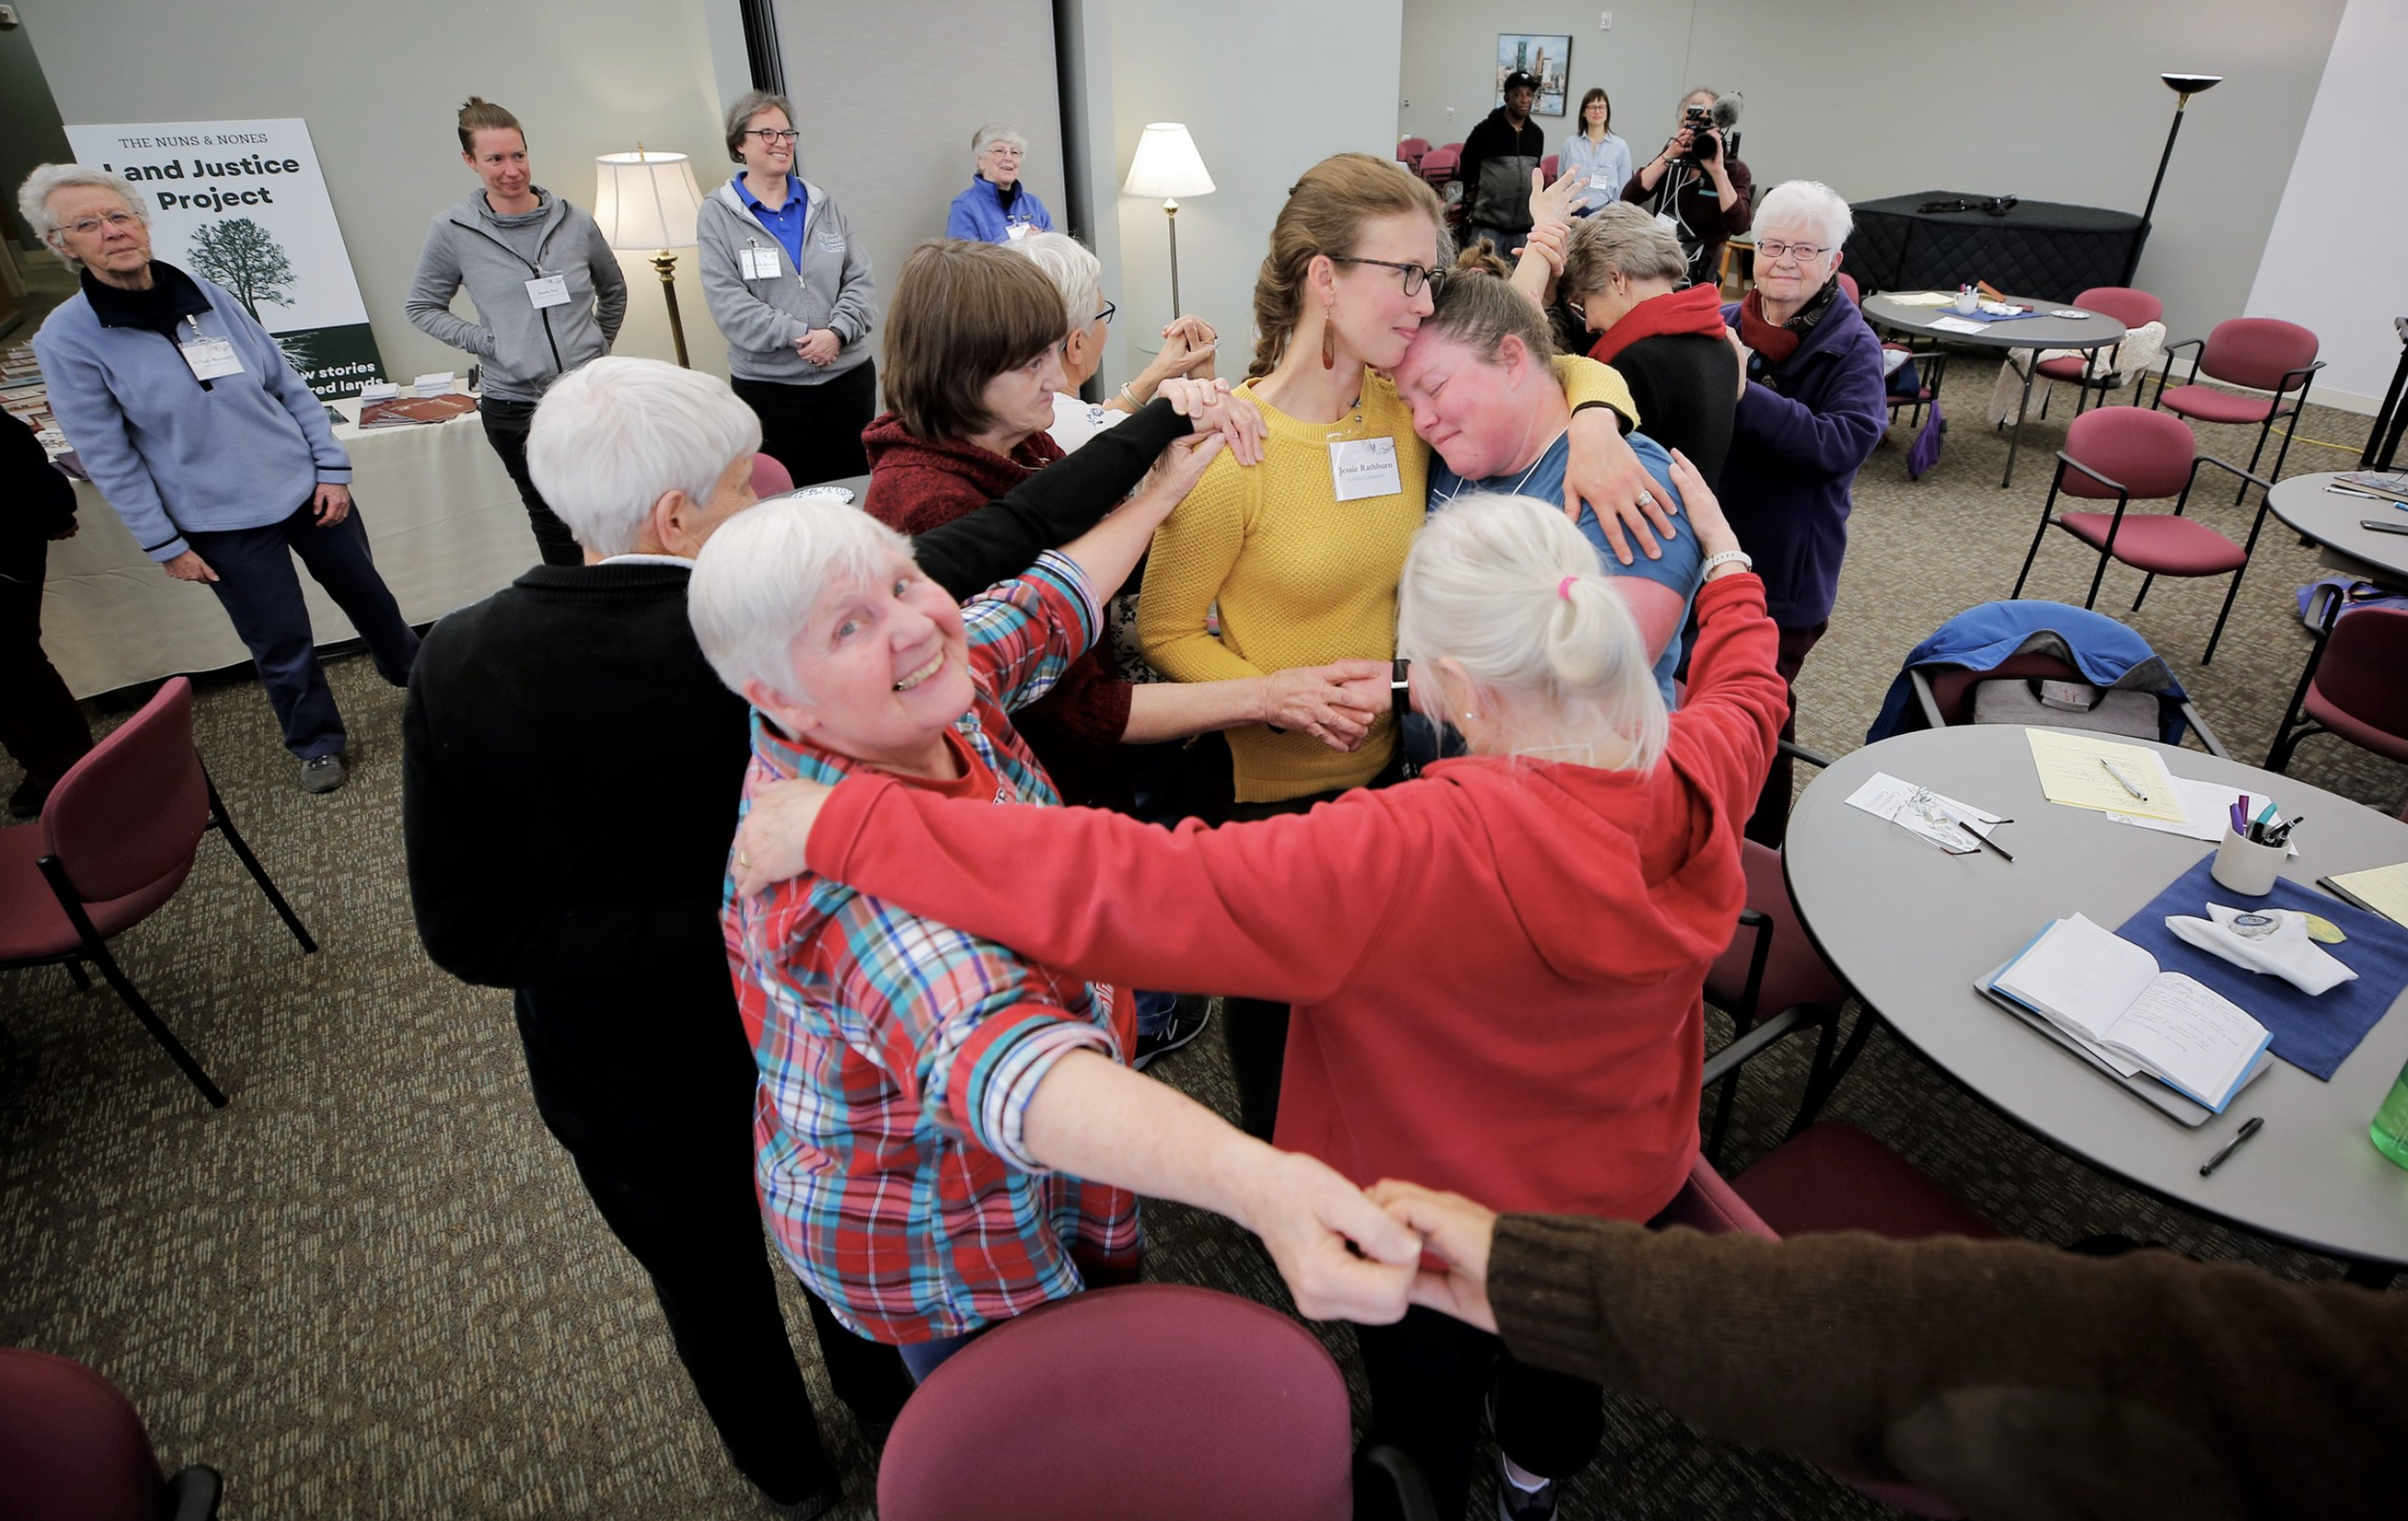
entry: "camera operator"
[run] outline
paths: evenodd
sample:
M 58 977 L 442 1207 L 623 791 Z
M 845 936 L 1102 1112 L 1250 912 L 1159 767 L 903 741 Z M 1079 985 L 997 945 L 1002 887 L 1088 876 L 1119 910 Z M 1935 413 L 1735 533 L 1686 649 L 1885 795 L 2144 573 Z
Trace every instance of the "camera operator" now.
M 1622 191 L 1622 199 L 1641 206 L 1670 223 L 1688 258 L 1689 278 L 1696 283 L 1716 284 L 1722 247 L 1732 237 L 1749 231 L 1752 212 L 1752 176 L 1745 164 L 1726 150 L 1725 133 L 1738 119 L 1741 96 L 1721 96 L 1711 88 L 1699 87 L 1684 97 L 1679 127 L 1657 156 L 1638 169 Z

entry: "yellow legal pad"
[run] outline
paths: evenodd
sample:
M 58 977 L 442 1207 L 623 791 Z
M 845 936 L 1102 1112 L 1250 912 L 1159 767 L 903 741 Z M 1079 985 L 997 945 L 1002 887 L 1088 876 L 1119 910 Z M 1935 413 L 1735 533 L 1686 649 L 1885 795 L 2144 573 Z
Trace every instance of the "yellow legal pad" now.
M 2159 753 L 2149 748 L 2097 738 L 2033 728 L 2026 731 L 2044 794 L 2050 801 L 2104 812 L 2179 823 L 2187 819 L 2178 791 Z M 2110 762 L 2147 797 L 2133 797 L 2109 769 Z
M 2400 924 L 2408 925 L 2408 862 L 2358 872 L 2333 875 L 2327 880 L 2366 906 Z

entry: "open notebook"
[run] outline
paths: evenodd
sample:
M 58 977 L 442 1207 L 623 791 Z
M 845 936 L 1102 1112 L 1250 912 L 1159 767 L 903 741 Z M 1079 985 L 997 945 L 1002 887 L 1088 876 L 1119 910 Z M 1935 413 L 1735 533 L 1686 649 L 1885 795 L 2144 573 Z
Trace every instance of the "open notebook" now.
M 2270 1037 L 2266 1029 L 2237 1005 L 2185 974 L 2163 972 L 2150 953 L 2078 914 L 2053 922 L 2025 950 L 1985 982 L 1984 991 L 2041 1016 L 2101 1064 L 2126 1079 L 2144 1074 L 2212 1113 L 2220 1113 L 2264 1064 Z

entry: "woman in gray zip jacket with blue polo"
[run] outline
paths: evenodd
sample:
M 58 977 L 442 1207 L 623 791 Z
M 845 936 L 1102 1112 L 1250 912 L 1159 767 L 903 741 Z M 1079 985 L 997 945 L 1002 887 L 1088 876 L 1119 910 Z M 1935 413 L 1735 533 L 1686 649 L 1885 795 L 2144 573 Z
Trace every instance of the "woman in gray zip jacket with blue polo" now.
M 697 218 L 700 278 L 712 313 L 727 343 L 732 387 L 763 422 L 763 452 L 785 465 L 798 485 L 864 474 L 869 468 L 861 435 L 876 410 L 877 382 L 868 341 L 876 321 L 875 291 L 868 253 L 853 238 L 842 212 L 823 186 L 799 178 L 791 103 L 780 94 L 753 90 L 737 98 L 725 117 L 729 157 L 746 170 L 705 197 Z
M 549 510 L 527 470 L 526 441 L 536 405 L 558 378 L 609 352 L 625 313 L 628 291 L 616 259 L 589 214 L 533 183 L 523 130 L 508 110 L 472 95 L 458 117 L 462 157 L 482 180 L 481 189 L 434 218 L 406 304 L 406 316 L 421 330 L 482 360 L 480 415 L 487 437 L 516 485 L 545 564 L 581 564 L 584 557 L 571 530 Z M 468 322 L 450 308 L 464 284 L 479 318 Z

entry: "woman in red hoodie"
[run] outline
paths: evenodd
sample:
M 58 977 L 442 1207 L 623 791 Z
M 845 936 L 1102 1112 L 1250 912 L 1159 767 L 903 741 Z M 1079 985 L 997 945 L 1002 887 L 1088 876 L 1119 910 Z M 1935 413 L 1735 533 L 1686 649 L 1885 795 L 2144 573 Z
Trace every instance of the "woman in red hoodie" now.
M 877 520 L 908 536 L 953 521 L 999 498 L 1063 453 L 1048 435 L 1070 321 L 1059 287 L 1028 258 L 999 244 L 931 240 L 905 259 L 886 317 L 885 394 L 893 409 L 874 420 L 863 435 L 873 472 L 864 507 Z M 1312 734 L 1337 749 L 1353 750 L 1388 704 L 1385 665 L 1355 660 L 1245 680 L 1138 687 L 1117 676 L 1109 647 L 1099 643 L 1069 669 L 1049 695 L 1017 715 L 1017 722 L 1065 801 L 1127 809 L 1132 800 L 1119 747 L 1264 721 Z M 948 587 L 959 597 L 984 589 Z
M 1411 657 L 1415 705 L 1456 725 L 1474 752 L 1388 790 L 1359 790 L 1301 816 L 1171 833 L 1099 812 L 962 807 L 877 780 L 793 790 L 771 806 L 758 800 L 741 837 L 746 892 L 808 864 L 825 877 L 1081 974 L 1157 985 L 1210 985 L 1294 1005 L 1276 1144 L 1315 1155 L 1358 1183 L 1409 1175 L 1508 1208 L 1647 1220 L 1681 1190 L 1696 1148 L 1704 972 L 1728 942 L 1744 898 L 1739 833 L 1768 765 L 1784 702 L 1762 590 L 1704 481 L 1678 456 L 1674 480 L 1707 558 L 1687 704 L 1667 720 L 1638 627 L 1584 538 L 1551 502 L 1475 494 L 1441 509 L 1415 539 L 1401 582 L 1398 645 Z M 1469 1488 L 1471 1445 L 1493 1363 L 1509 1514 L 1551 1514 L 1553 1483 L 1587 1463 L 1603 1429 L 1597 1388 L 1500 1356 L 1494 1338 L 1418 1308 L 1397 1326 L 1362 1329 L 1376 1435 L 1414 1454 L 1447 1514 L 1460 1514 Z

